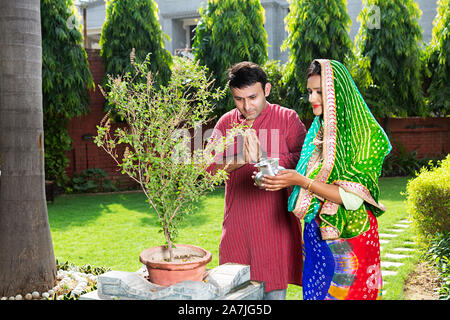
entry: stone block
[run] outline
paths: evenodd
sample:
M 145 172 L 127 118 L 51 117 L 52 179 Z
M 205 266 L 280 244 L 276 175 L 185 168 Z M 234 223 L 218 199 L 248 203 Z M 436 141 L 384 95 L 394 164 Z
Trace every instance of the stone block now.
M 184 281 L 168 287 L 161 286 L 151 283 L 145 278 L 146 274 L 146 268 L 141 269 L 136 272 L 111 271 L 98 276 L 97 291 L 83 295 L 80 299 L 85 300 L 99 299 L 104 300 L 196 300 L 225 299 L 230 295 L 235 298 L 262 299 L 264 292 L 264 283 L 252 281 L 250 281 L 250 267 L 245 265 L 227 263 L 208 271 L 203 281 Z
M 264 282 L 249 281 L 233 289 L 227 294 L 221 297 L 219 297 L 215 300 L 263 300 L 264 296 L 265 289 Z

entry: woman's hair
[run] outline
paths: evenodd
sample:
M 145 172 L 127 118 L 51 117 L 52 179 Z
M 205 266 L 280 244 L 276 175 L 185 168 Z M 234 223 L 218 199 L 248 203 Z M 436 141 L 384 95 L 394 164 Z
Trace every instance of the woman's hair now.
M 313 61 L 308 68 L 306 72 L 306 79 L 307 79 L 313 75 L 321 75 L 321 67 L 319 62 L 315 61 Z
M 262 84 L 263 91 L 267 82 L 267 76 L 263 69 L 258 65 L 254 63 L 245 61 L 236 64 L 231 67 L 228 71 L 228 78 L 229 84 L 231 88 L 238 88 L 240 89 L 252 85 L 258 82 Z

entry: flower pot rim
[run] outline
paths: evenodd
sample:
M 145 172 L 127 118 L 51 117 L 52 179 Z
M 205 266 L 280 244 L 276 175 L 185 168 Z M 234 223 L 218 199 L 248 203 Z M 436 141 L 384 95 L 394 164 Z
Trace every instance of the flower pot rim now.
M 145 249 L 140 253 L 139 258 L 140 262 L 147 266 L 151 265 L 154 268 L 158 268 L 159 266 L 164 267 L 169 267 L 172 265 L 177 265 L 182 266 L 185 268 L 189 268 L 190 266 L 194 267 L 200 264 L 206 264 L 210 262 L 212 258 L 212 254 L 207 250 L 198 246 L 186 244 L 176 244 L 173 248 L 181 247 L 192 248 L 202 252 L 206 255 L 203 257 L 195 261 L 178 262 L 172 261 L 173 262 L 167 261 L 161 261 L 157 260 L 151 261 L 142 256 L 145 254 L 154 251 L 156 251 L 162 248 L 167 249 L 167 245 L 156 246 Z

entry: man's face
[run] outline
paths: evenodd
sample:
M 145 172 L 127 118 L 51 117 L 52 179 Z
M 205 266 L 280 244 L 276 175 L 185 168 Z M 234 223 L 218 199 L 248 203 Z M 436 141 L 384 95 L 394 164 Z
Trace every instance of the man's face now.
M 236 106 L 237 108 L 246 119 L 249 124 L 252 124 L 254 120 L 258 117 L 267 105 L 266 97 L 269 95 L 271 87 L 270 83 L 266 83 L 264 90 L 263 89 L 261 83 L 258 82 L 248 86 L 241 88 L 231 88 L 231 92 Z

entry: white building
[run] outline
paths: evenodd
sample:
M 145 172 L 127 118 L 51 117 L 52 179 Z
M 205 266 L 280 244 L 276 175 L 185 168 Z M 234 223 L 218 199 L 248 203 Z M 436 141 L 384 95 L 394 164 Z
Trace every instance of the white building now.
M 163 32 L 169 36 L 171 40 L 166 43 L 166 47 L 172 54 L 178 49 L 190 48 L 192 44 L 192 40 L 194 33 L 194 29 L 200 17 L 198 10 L 201 7 L 206 7 L 207 0 L 155 0 L 159 8 L 159 21 L 162 27 Z M 261 0 L 261 3 L 265 10 L 265 28 L 268 36 L 269 52 L 269 58 L 279 60 L 283 63 L 287 61 L 288 57 L 288 52 L 281 52 L 280 47 L 287 35 L 285 29 L 284 20 L 289 11 L 289 3 L 285 0 Z M 87 39 L 87 48 L 100 48 L 98 44 L 100 39 L 101 29 L 106 17 L 104 0 L 76 0 L 75 3 L 80 11 L 80 16 L 83 17 L 82 5 L 86 7 Z M 423 29 L 423 39 L 427 44 L 431 39 L 433 24 L 432 24 L 437 12 L 437 0 L 417 0 L 422 14 L 420 22 Z M 350 32 L 351 40 L 357 34 L 360 24 L 356 19 L 363 6 L 362 0 L 347 0 L 347 7 L 348 13 L 352 21 Z

